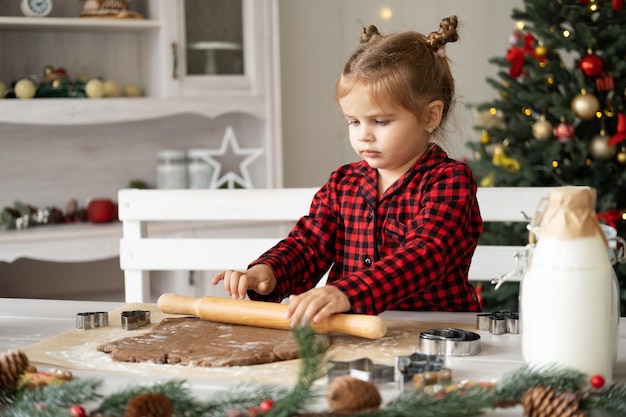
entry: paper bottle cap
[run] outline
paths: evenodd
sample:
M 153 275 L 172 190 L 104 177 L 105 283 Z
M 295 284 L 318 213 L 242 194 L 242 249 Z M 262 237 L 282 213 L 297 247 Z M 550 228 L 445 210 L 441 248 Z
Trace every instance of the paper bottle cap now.
M 550 237 L 567 240 L 588 237 L 592 237 L 599 234 L 600 236 L 604 237 L 597 219 L 595 211 L 596 198 L 597 194 L 596 189 L 585 186 L 566 186 L 551 189 L 548 195 L 548 202 L 539 226 L 539 236 L 544 237 Z

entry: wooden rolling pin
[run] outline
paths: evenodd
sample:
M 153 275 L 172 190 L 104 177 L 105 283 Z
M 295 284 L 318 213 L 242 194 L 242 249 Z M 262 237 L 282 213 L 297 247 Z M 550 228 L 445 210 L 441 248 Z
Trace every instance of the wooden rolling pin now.
M 285 317 L 287 306 L 283 304 L 245 300 L 238 300 L 208 296 L 197 298 L 169 293 L 160 296 L 157 303 L 159 310 L 165 313 L 197 316 L 203 320 L 232 324 L 287 330 L 291 329 L 290 320 Z M 333 332 L 338 332 L 370 339 L 378 339 L 384 336 L 386 332 L 386 324 L 380 317 L 360 314 L 335 314 L 320 323 L 312 323 L 311 327 L 317 334 L 325 334 Z

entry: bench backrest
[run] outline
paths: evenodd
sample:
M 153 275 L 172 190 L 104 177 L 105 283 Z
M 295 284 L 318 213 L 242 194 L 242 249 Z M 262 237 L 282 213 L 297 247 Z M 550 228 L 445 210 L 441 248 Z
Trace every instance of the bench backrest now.
M 150 302 L 149 271 L 217 271 L 229 269 L 245 269 L 248 262 L 253 260 L 283 237 L 300 217 L 307 213 L 316 188 L 284 188 L 277 189 L 150 190 L 124 189 L 118 193 L 119 217 L 123 224 L 123 236 L 120 243 L 120 264 L 125 276 L 125 302 Z M 532 216 L 539 203 L 548 193 L 548 188 L 478 188 L 478 198 L 484 222 L 526 222 L 522 213 Z M 478 245 L 469 273 L 471 280 L 490 280 L 515 269 L 514 253 L 524 247 Z

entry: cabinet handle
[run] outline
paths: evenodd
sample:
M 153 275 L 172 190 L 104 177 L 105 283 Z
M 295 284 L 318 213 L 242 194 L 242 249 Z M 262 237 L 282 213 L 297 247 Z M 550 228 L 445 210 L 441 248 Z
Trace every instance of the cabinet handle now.
M 173 61 L 172 74 L 172 78 L 177 80 L 178 76 L 178 47 L 176 42 L 174 42 L 170 45 L 172 46 Z

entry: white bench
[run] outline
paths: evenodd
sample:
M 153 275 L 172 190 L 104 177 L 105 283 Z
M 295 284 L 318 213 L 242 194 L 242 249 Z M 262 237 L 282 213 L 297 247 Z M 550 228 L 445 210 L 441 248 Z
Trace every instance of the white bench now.
M 285 188 L 278 189 L 147 190 L 131 189 L 120 190 L 118 195 L 119 217 L 123 224 L 123 236 L 120 242 L 120 264 L 125 276 L 125 302 L 150 302 L 150 271 L 217 271 L 229 269 L 241 269 L 282 238 L 299 218 L 307 213 L 316 188 Z M 484 222 L 526 222 L 521 212 L 531 217 L 540 201 L 548 195 L 548 188 L 478 188 L 478 198 Z M 490 280 L 516 268 L 515 254 L 525 248 L 515 246 L 478 246 L 469 273 L 470 280 Z M 172 222 L 197 223 L 214 232 L 210 237 L 183 236 L 174 238 L 150 235 L 148 225 L 153 222 Z M 259 225 L 271 226 L 269 236 L 266 229 L 259 231 Z

